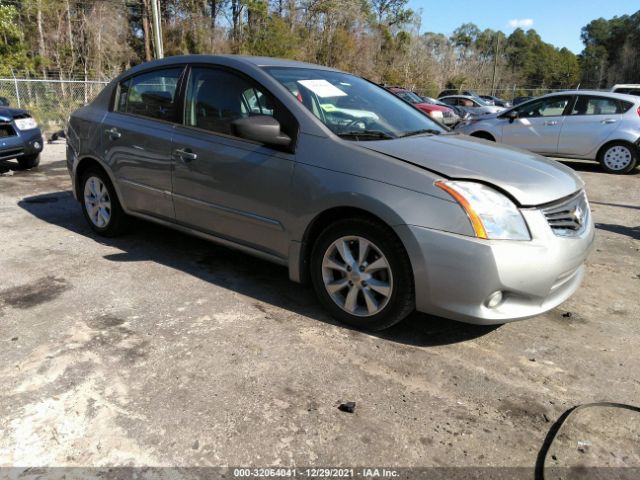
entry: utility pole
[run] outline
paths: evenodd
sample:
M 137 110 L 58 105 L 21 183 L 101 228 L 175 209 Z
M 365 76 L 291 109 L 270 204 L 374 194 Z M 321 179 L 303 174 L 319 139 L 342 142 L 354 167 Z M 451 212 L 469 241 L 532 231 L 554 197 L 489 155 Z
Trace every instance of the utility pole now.
M 494 57 L 494 62 L 493 75 L 492 84 L 491 95 L 495 96 L 496 79 L 497 73 L 498 55 L 499 51 L 500 37 L 499 33 L 497 33 L 497 42 L 496 49 Z
M 164 54 L 163 47 L 161 27 L 160 16 L 160 11 L 159 0 L 151 0 L 152 12 L 152 19 L 154 38 L 154 45 L 155 55 L 156 59 L 160 59 L 164 58 Z

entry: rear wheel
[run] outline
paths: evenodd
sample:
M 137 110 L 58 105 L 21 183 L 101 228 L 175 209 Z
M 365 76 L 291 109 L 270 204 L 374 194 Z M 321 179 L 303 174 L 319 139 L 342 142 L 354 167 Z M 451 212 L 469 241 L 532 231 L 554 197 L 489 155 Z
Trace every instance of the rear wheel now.
M 312 282 L 319 299 L 325 308 L 339 321 L 367 330 L 382 330 L 400 322 L 414 310 L 415 298 L 411 266 L 403 245 L 393 232 L 383 225 L 367 219 L 346 219 L 329 226 L 320 235 L 315 244 L 312 252 L 311 269 Z
M 40 154 L 34 154 L 36 155 L 31 155 L 20 157 L 17 160 L 21 169 L 29 169 L 34 168 L 38 166 L 40 162 Z
M 92 167 L 82 174 L 82 208 L 85 218 L 92 229 L 101 235 L 110 237 L 118 235 L 124 231 L 127 225 L 127 216 L 122 209 L 117 197 L 115 190 L 110 180 L 104 171 L 98 168 Z
M 630 172 L 636 167 L 638 160 L 638 151 L 635 146 L 626 142 L 612 142 L 605 146 L 598 155 L 598 159 L 603 169 L 609 173 L 620 174 L 625 174 Z

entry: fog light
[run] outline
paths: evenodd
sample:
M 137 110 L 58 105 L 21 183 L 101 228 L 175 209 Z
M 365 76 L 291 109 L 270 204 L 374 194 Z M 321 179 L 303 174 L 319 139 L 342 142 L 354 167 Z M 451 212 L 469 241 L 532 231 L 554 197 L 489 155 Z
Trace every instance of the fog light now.
M 502 301 L 503 299 L 503 295 L 501 291 L 497 291 L 493 293 L 492 293 L 487 299 L 485 303 L 488 308 L 494 308 L 498 306 Z
M 41 145 L 40 142 L 36 141 L 33 144 L 34 149 L 39 150 L 41 149 Z

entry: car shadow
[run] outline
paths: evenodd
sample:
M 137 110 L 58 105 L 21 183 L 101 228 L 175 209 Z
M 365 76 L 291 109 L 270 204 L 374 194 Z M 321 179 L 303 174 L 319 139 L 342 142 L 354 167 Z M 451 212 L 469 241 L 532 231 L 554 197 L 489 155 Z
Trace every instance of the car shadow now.
M 585 160 L 575 160 L 553 157 L 551 158 L 577 171 L 584 172 L 590 172 L 604 174 L 609 174 L 605 172 L 598 162 Z M 640 168 L 635 168 L 635 169 L 625 175 L 640 175 Z
M 2 174 L 6 173 L 10 171 L 16 172 L 18 171 L 22 171 L 23 169 L 21 168 L 16 160 L 4 160 L 0 161 L 0 174 Z
M 625 226 L 613 224 L 596 223 L 595 226 L 598 229 L 630 237 L 632 239 L 636 240 L 640 240 L 640 226 L 632 227 Z
M 227 289 L 255 299 L 257 308 L 264 308 L 264 304 L 284 309 L 328 324 L 337 325 L 348 330 L 355 330 L 336 321 L 326 313 L 317 301 L 311 287 L 289 281 L 287 269 L 234 250 L 150 222 L 134 220 L 130 233 L 117 238 L 106 238 L 96 235 L 86 223 L 79 206 L 69 190 L 23 198 L 17 205 L 41 220 L 118 249 L 120 253 L 107 254 L 104 258 L 113 262 L 131 263 L 152 261 L 170 267 Z M 369 333 L 377 337 L 402 344 L 425 347 L 452 344 L 480 337 L 494 330 L 500 326 L 475 326 L 415 312 L 403 322 L 385 331 Z

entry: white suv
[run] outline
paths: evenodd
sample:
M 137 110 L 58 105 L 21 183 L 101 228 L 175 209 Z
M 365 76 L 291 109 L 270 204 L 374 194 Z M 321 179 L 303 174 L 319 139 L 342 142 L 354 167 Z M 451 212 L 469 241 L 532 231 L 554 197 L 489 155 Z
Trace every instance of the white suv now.
M 462 122 L 455 130 L 466 134 L 523 148 L 539 154 L 569 158 L 597 160 L 608 173 L 629 173 L 637 166 L 640 149 L 640 97 L 608 92 L 579 90 L 555 93 L 534 99 L 500 113 Z

